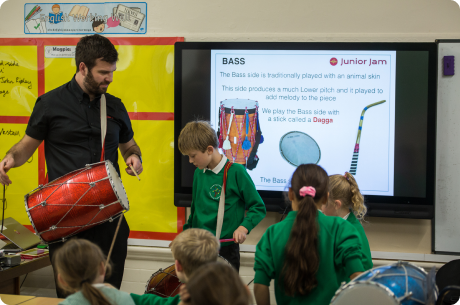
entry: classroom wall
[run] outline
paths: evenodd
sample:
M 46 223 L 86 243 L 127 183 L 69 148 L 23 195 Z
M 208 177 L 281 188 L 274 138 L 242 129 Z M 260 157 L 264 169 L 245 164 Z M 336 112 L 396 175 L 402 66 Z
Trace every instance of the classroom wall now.
M 147 36 L 184 36 L 186 41 L 355 41 L 429 42 L 440 39 L 460 38 L 460 7 L 452 0 L 395 0 L 381 1 L 371 0 L 335 1 L 331 0 L 317 1 L 284 0 L 286 1 L 260 0 L 249 1 L 237 0 L 229 2 L 210 0 L 200 0 L 194 1 L 176 0 L 166 1 L 154 0 L 148 2 L 148 25 Z M 369 218 L 365 228 L 372 251 L 404 253 L 431 253 L 431 222 L 427 220 L 393 219 L 387 218 Z M 0 10 L 0 38 L 19 37 L 33 37 L 33 35 L 25 35 L 23 28 L 23 16 L 24 4 L 29 2 L 22 0 L 9 0 L 3 4 Z M 268 226 L 276 222 L 280 215 L 272 212 L 249 236 L 247 244 L 254 245 Z M 41 1 L 41 3 L 75 3 L 71 1 Z M 41 35 L 41 37 L 62 37 L 65 35 Z
M 271 0 L 235 1 L 198 0 L 194 1 L 180 0 L 163 1 L 159 0 L 148 0 L 148 25 L 147 36 L 156 36 L 161 37 L 176 36 L 185 37 L 185 41 L 303 41 L 354 42 L 431 42 L 437 39 L 460 39 L 460 7 L 452 0 L 389 0 L 385 1 L 367 0 L 340 1 L 336 0 L 310 1 L 291 0 L 279 1 Z M 420 220 L 381 218 L 367 218 L 368 222 L 364 226 L 374 256 L 411 259 L 420 260 L 431 252 L 431 220 Z M 145 257 L 139 254 L 137 259 L 128 258 L 126 274 L 123 284 L 124 290 L 141 293 L 144 285 L 144 279 L 137 279 L 138 271 L 146 269 L 144 277 L 151 271 L 171 262 L 164 249 L 150 249 L 165 259 L 155 258 L 157 265 L 152 265 L 153 256 Z M 9 0 L 3 4 L 0 10 L 0 38 L 25 37 L 33 38 L 33 35 L 25 35 L 23 29 L 23 14 L 24 4 L 29 2 L 22 0 Z M 278 221 L 281 215 L 275 213 L 269 213 L 260 225 L 249 235 L 246 243 L 247 249 L 252 249 L 268 226 Z M 243 263 L 245 269 L 250 269 L 252 255 L 248 254 Z M 142 247 L 130 247 L 131 256 L 144 251 Z M 53 280 L 43 281 L 44 277 L 39 273 L 36 284 L 45 282 L 51 285 Z M 76 3 L 71 1 L 41 1 L 41 3 Z M 42 35 L 41 37 L 62 37 L 65 35 Z M 251 277 L 251 271 L 245 272 L 244 276 Z M 83 2 L 101 2 L 88 0 Z M 48 276 L 53 277 L 48 269 Z

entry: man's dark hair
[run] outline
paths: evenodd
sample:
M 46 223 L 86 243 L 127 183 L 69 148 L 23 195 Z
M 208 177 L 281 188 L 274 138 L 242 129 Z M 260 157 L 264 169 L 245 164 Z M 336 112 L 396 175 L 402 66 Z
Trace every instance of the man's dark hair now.
M 118 53 L 114 46 L 109 39 L 100 35 L 96 34 L 82 37 L 78 43 L 76 47 L 75 59 L 77 72 L 79 71 L 79 66 L 81 62 L 85 63 L 85 64 L 90 71 L 96 64 L 96 59 L 100 58 L 103 61 L 110 63 L 114 63 L 118 61 Z
M 100 25 L 106 23 L 102 20 L 97 20 L 92 23 L 92 27 L 94 30 L 94 28 L 99 26 Z

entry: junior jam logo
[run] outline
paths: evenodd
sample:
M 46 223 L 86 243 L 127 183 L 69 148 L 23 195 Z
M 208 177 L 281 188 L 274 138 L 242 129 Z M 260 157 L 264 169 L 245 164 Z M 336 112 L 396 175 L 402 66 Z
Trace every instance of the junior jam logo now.
M 330 63 L 332 66 L 336 66 L 338 62 L 338 60 L 337 59 L 333 57 L 333 58 L 330 59 Z

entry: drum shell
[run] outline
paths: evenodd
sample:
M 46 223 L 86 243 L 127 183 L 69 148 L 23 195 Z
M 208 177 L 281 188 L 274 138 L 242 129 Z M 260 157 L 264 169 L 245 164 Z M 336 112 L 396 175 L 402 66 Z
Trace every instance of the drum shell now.
M 25 196 L 25 200 L 26 210 L 33 227 L 43 241 L 46 243 L 65 238 L 93 227 L 108 220 L 112 217 L 122 212 L 125 208 L 120 202 L 105 207 L 101 209 L 102 206 L 118 201 L 119 197 L 114 191 L 107 163 L 111 161 L 105 161 L 69 173 L 55 180 Z M 54 226 L 58 227 L 53 230 L 48 230 Z M 92 187 L 89 183 L 94 183 Z
M 179 289 L 182 284 L 176 274 L 175 265 L 172 265 L 163 270 L 161 268 L 159 271 L 155 272 L 147 282 L 145 290 L 145 294 L 153 294 L 157 295 L 161 297 L 174 297 L 179 293 L 180 289 Z
M 161 297 L 174 297 L 179 293 L 180 289 L 179 289 L 182 284 L 176 274 L 175 265 L 171 265 L 165 269 L 161 269 L 154 273 L 147 282 L 145 289 L 145 294 L 153 294 L 157 295 Z M 226 259 L 219 255 L 216 261 L 232 266 Z

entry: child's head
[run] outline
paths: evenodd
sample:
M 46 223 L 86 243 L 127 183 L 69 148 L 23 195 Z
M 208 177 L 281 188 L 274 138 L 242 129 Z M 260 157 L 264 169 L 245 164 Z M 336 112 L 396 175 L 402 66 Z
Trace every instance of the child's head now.
M 313 164 L 302 164 L 294 172 L 290 182 L 289 195 L 289 199 L 298 203 L 299 210 L 304 205 L 303 202 L 309 202 L 313 201 L 317 207 L 320 207 L 326 200 L 328 196 L 328 187 L 329 183 L 326 171 L 320 166 Z M 304 195 L 304 187 L 313 187 L 315 190 L 315 195 L 313 196 Z
M 102 20 L 95 20 L 94 22 L 93 20 L 92 26 L 93 30 L 98 33 L 102 33 L 104 31 L 105 27 L 105 22 Z
M 172 241 L 171 248 L 175 260 L 176 268 L 176 274 L 182 282 L 187 282 L 188 277 L 198 268 L 206 263 L 215 262 L 217 259 L 220 247 L 220 244 L 218 240 L 213 234 L 206 230 L 202 229 L 192 228 L 182 232 Z
M 53 13 L 58 14 L 60 11 L 60 6 L 57 4 L 56 4 L 52 6 L 52 9 Z
M 340 216 L 339 213 L 340 209 L 347 214 L 350 210 L 355 214 L 358 219 L 363 219 L 367 211 L 367 209 L 364 204 L 364 199 L 352 174 L 346 171 L 345 175 L 331 175 L 329 178 L 329 186 L 330 198 L 327 203 L 328 204 L 323 205 L 322 209 L 325 214 L 331 216 Z
M 55 266 L 57 270 L 58 278 L 58 283 L 61 288 L 68 292 L 73 293 L 81 290 L 84 297 L 93 305 L 109 305 L 110 303 L 99 290 L 92 286 L 93 283 L 103 283 L 105 274 L 105 257 L 100 248 L 90 241 L 83 239 L 71 239 L 65 243 L 62 247 L 57 250 L 53 258 Z
M 284 267 L 283 268 L 284 290 L 286 294 L 292 296 L 296 294 L 305 295 L 317 286 L 316 273 L 319 267 L 318 240 L 318 225 L 317 220 L 318 208 L 328 200 L 328 176 L 325 170 L 320 166 L 313 164 L 303 164 L 298 167 L 291 178 L 289 192 L 289 198 L 295 205 L 297 212 L 296 219 L 291 231 L 289 240 L 286 246 Z
M 183 155 L 189 155 L 189 162 L 194 164 L 198 168 L 202 169 L 207 167 L 211 161 L 213 153 L 218 153 L 218 144 L 219 146 L 217 135 L 215 131 L 211 126 L 209 122 L 205 121 L 196 120 L 188 123 L 186 125 L 181 132 L 178 139 L 178 148 Z
M 246 305 L 250 304 L 251 297 L 248 288 L 242 281 L 235 269 L 229 265 L 217 262 L 209 263 L 202 266 L 194 272 L 186 286 L 190 296 L 190 300 L 183 303 L 193 305 L 200 305 L 204 304 L 211 305 Z

